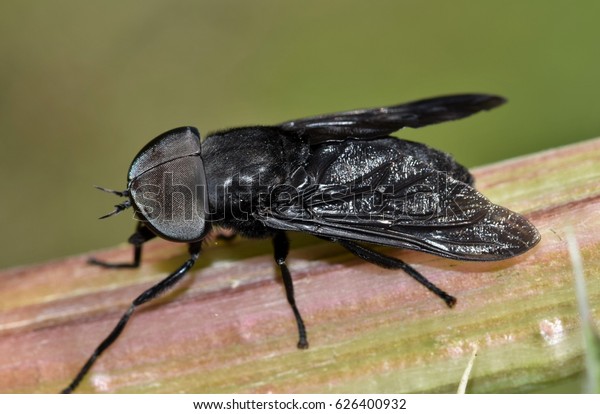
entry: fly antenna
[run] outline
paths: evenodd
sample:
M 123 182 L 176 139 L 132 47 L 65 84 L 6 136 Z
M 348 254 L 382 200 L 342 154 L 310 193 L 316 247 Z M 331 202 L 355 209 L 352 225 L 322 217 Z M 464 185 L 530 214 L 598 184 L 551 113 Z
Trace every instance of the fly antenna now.
M 109 193 L 114 194 L 120 197 L 127 197 L 129 196 L 129 192 L 128 190 L 120 191 L 109 189 L 95 185 L 93 186 L 99 190 Z
M 99 219 L 103 219 L 116 215 L 122 211 L 130 207 L 131 207 L 131 203 L 129 199 L 124 202 L 120 204 L 115 205 L 115 210 L 103 216 L 99 217 Z

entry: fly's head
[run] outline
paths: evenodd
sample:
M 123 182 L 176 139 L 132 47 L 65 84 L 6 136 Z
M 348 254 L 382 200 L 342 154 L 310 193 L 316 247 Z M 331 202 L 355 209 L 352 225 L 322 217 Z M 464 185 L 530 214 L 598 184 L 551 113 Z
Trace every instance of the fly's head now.
M 122 191 L 109 190 L 99 187 L 99 189 L 127 198 L 124 202 L 115 206 L 115 210 L 101 218 L 110 217 L 132 206 L 135 211 L 136 218 L 141 221 L 157 235 L 165 239 L 180 242 L 194 242 L 203 239 L 211 227 L 206 223 L 207 199 L 206 177 L 201 152 L 200 136 L 198 130 L 192 127 L 181 127 L 163 133 L 151 141 L 135 156 L 128 173 L 128 185 L 126 190 Z

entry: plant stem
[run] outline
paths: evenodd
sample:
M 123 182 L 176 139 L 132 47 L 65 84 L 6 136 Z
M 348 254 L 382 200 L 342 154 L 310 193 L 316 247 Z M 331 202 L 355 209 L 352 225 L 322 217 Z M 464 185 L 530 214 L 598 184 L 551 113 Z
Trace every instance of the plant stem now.
M 477 188 L 496 203 L 526 215 L 541 230 L 541 244 L 523 256 L 500 262 L 477 263 L 448 260 L 420 253 L 388 249 L 380 250 L 408 262 L 442 289 L 459 299 L 453 310 L 404 273 L 385 270 L 359 260 L 338 246 L 303 235 L 291 235 L 292 250 L 287 261 L 295 283 L 296 301 L 306 323 L 311 343 L 309 350 L 297 350 L 295 319 L 288 305 L 268 241 L 241 240 L 213 242 L 206 247 L 199 261 L 181 286 L 156 302 L 141 307 L 114 345 L 98 360 L 77 391 L 84 392 L 193 392 L 200 393 L 311 392 L 364 393 L 454 392 L 475 347 L 478 355 L 469 377 L 469 392 L 523 392 L 578 373 L 584 368 L 580 322 L 564 230 L 570 225 L 579 244 L 586 277 L 591 320 L 600 320 L 600 189 L 600 139 L 596 139 L 476 169 Z M 146 246 L 142 267 L 132 270 L 107 270 L 85 264 L 90 255 L 113 262 L 130 260 L 132 247 L 124 245 L 109 250 L 0 272 L 0 392 L 57 392 L 66 386 L 99 342 L 108 334 L 134 297 L 186 261 L 186 246 L 155 240 Z

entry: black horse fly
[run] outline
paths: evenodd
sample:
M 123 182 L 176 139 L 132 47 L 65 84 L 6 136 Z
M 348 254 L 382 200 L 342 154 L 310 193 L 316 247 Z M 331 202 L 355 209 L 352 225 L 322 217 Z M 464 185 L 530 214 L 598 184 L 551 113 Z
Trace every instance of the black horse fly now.
M 541 239 L 537 229 L 520 215 L 490 202 L 473 187 L 473 179 L 468 170 L 447 154 L 422 144 L 391 137 L 391 133 L 405 127 L 415 128 L 466 117 L 482 110 L 488 110 L 505 103 L 502 97 L 480 94 L 464 94 L 427 99 L 394 106 L 350 111 L 295 120 L 272 126 L 243 127 L 216 132 L 201 142 L 198 131 L 192 127 L 177 128 L 164 133 L 148 143 L 134 158 L 127 177 L 127 188 L 123 191 L 104 190 L 125 198 L 108 217 L 132 206 L 138 221 L 136 231 L 128 240 L 134 247 L 133 263 L 106 263 L 91 258 L 90 263 L 109 268 L 134 268 L 139 266 L 143 244 L 156 236 L 172 241 L 188 243 L 190 257 L 179 268 L 135 299 L 109 335 L 99 345 L 64 392 L 73 392 L 99 356 L 118 338 L 135 309 L 173 287 L 192 267 L 199 256 L 202 242 L 213 226 L 223 227 L 249 238 L 272 238 L 275 260 L 281 272 L 288 301 L 295 316 L 299 335 L 298 348 L 308 348 L 306 329 L 295 302 L 292 279 L 286 263 L 289 247 L 286 231 L 300 231 L 337 243 L 364 260 L 388 269 L 401 269 L 439 297 L 451 308 L 457 300 L 436 286 L 408 264 L 373 250 L 363 243 L 409 249 L 458 260 L 489 261 L 506 259 L 526 252 Z

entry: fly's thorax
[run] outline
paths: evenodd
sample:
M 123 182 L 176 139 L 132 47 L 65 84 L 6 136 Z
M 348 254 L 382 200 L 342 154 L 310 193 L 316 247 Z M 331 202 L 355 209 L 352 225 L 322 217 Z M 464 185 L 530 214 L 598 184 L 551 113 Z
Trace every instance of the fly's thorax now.
M 292 172 L 305 161 L 309 148 L 298 140 L 288 139 L 278 128 L 268 127 L 248 127 L 219 132 L 208 136 L 202 145 L 202 151 L 206 173 L 210 216 L 213 222 L 230 219 L 251 221 L 255 211 L 268 205 L 273 192 L 278 186 L 286 185 Z

